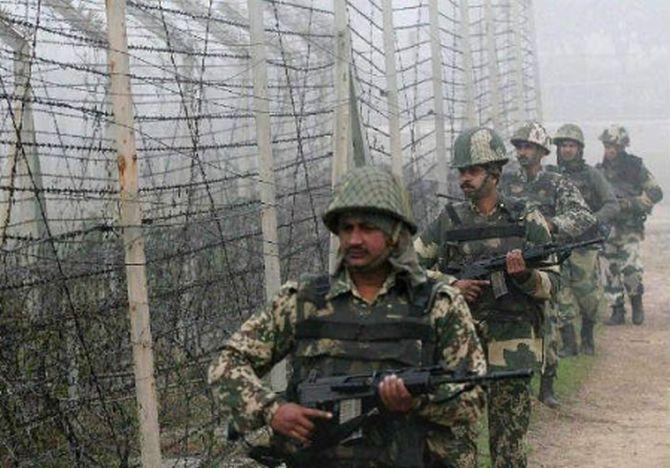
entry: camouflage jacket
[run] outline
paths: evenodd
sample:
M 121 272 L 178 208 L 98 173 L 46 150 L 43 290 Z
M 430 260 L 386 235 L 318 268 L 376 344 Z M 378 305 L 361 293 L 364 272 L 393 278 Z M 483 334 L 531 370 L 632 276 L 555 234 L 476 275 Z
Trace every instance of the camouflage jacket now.
M 643 232 L 646 216 L 651 213 L 653 206 L 662 200 L 663 194 L 659 185 L 644 164 L 641 158 L 632 155 L 622 151 L 614 160 L 606 160 L 596 166 L 601 171 L 612 186 L 621 206 L 621 211 L 615 218 L 613 224 L 618 231 Z
M 560 163 L 558 166 L 552 166 L 550 169 L 562 174 L 574 184 L 579 190 L 590 209 L 596 217 L 599 223 L 607 224 L 611 224 L 615 217 L 619 212 L 619 204 L 612 186 L 599 170 L 587 164 L 582 158 L 576 161 Z
M 209 369 L 209 380 L 226 409 L 233 417 L 238 428 L 242 431 L 252 430 L 270 422 L 283 398 L 276 394 L 260 378 L 285 357 L 296 352 L 296 326 L 298 318 L 298 294 L 301 283 L 287 282 L 267 307 L 250 317 L 232 337 L 224 343 L 222 353 Z M 469 309 L 462 296 L 453 288 L 443 283 L 438 286 L 437 295 L 427 316 L 435 331 L 435 361 L 442 361 L 447 368 L 462 369 L 478 374 L 486 373 L 486 365 L 482 347 L 476 333 Z M 463 386 L 443 385 L 434 394 L 418 399 L 422 402 L 413 412 L 425 421 L 444 426 L 474 422 L 483 409 L 483 391 L 479 388 L 470 389 L 450 398 L 462 390 Z M 373 303 L 366 302 L 357 291 L 346 270 L 342 268 L 332 280 L 325 298 L 325 307 L 320 310 L 302 308 L 305 315 L 334 313 L 333 300 L 346 301 L 350 311 L 363 321 L 369 318 L 370 310 L 378 311 L 389 305 L 392 297 L 402 297 L 407 301 L 407 290 L 402 281 L 398 281 L 399 274 L 393 273 L 387 278 Z M 342 349 L 333 349 L 334 356 Z M 331 344 L 337 348 L 337 341 Z M 425 274 L 422 281 L 427 281 Z
M 415 239 L 415 249 L 423 266 L 435 268 L 451 264 L 463 265 L 482 258 L 497 255 L 502 255 L 515 248 L 523 248 L 551 242 L 551 235 L 545 220 L 537 209 L 526 206 L 526 202 L 501 197 L 495 209 L 488 215 L 481 214 L 474 204 L 469 201 L 448 205 L 437 218 Z M 496 298 L 492 287 L 487 287 L 478 301 L 472 307 L 472 315 L 478 323 L 478 331 L 487 344 L 489 365 L 496 369 L 507 368 L 533 367 L 542 361 L 541 323 L 544 319 L 544 302 L 554 295 L 558 279 L 558 267 L 552 266 L 539 269 L 532 269 L 530 277 L 522 284 L 504 274 L 503 279 L 509 290 L 508 294 Z M 469 227 L 505 226 L 518 225 L 520 235 L 495 238 L 460 240 L 449 236 L 457 230 L 464 233 Z
M 526 172 L 522 169 L 514 173 L 504 173 L 500 185 L 502 192 L 510 196 L 526 199 L 530 205 L 537 207 L 545 218 L 553 223 L 556 228 L 555 237 L 560 241 L 569 241 L 580 237 L 596 226 L 596 219 L 589 209 L 578 188 L 566 178 L 556 172 L 548 171 L 543 168 L 532 181 L 527 179 Z

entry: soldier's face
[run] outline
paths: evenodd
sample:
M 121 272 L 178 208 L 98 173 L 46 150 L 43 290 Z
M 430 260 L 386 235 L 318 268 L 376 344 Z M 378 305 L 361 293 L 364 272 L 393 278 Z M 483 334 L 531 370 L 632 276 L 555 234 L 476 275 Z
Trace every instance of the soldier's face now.
M 562 141 L 558 146 L 558 151 L 560 158 L 564 161 L 571 161 L 578 157 L 579 153 L 580 147 L 578 143 L 573 141 L 568 140 L 566 141 Z
M 604 144 L 604 158 L 607 160 L 611 160 L 617 157 L 619 152 L 619 148 L 617 145 L 609 144 Z
M 517 142 L 515 146 L 518 160 L 520 165 L 525 168 L 533 168 L 541 165 L 541 160 L 543 156 L 542 150 L 535 144 L 528 142 Z
M 343 254 L 345 263 L 348 267 L 356 269 L 362 269 L 379 264 L 388 257 L 391 247 L 391 240 L 383 231 L 375 226 L 368 223 L 361 217 L 354 215 L 341 215 L 338 225 L 338 234 L 340 245 L 340 249 Z
M 486 169 L 482 166 L 471 166 L 464 168 L 459 168 L 459 184 L 465 196 L 470 199 L 478 199 L 488 194 L 495 189 L 495 183 L 493 178 L 488 176 Z

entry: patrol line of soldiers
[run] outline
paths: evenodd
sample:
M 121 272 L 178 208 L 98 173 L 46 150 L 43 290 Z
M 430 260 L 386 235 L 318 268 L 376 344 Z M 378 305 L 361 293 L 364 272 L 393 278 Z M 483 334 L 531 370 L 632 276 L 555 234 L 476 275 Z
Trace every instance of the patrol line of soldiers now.
M 339 239 L 338 265 L 333 275 L 308 276 L 286 283 L 267 306 L 247 320 L 223 346 L 222 353 L 209 370 L 209 381 L 232 416 L 233 425 L 242 432 L 266 425 L 273 430 L 272 446 L 290 466 L 438 466 L 475 467 L 477 463 L 476 422 L 488 401 L 489 443 L 494 467 L 526 467 L 525 440 L 530 419 L 531 401 L 529 381 L 497 381 L 485 390 L 446 383 L 429 395 L 411 395 L 399 378 L 390 375 L 379 385 L 379 410 L 348 438 L 297 463 L 292 455 L 309 445 L 320 424 L 339 424 L 369 411 L 360 400 L 330 412 L 297 405 L 296 386 L 314 371 L 323 376 L 435 364 L 480 375 L 488 370 L 508 370 L 531 367 L 543 371 L 541 398 L 554 405 L 552 385 L 558 359 L 556 329 L 560 327 L 565 352 L 576 353 L 573 319 L 579 311 L 582 321 L 582 351 L 594 353 L 593 330 L 598 307 L 597 252 L 587 249 L 574 253 L 564 266 L 528 267 L 521 249 L 550 242 L 597 236 L 599 222 L 613 226 L 604 254 L 613 313 L 609 323 L 623 323 L 623 287 L 631 298 L 635 323 L 643 323 L 641 266 L 632 241 L 639 243 L 643 225 L 630 223 L 630 213 L 647 212 L 663 195 L 639 159 L 624 152 L 629 139 L 619 126 L 600 135 L 606 149 L 602 169 L 606 177 L 583 162 L 584 137 L 577 126 L 565 125 L 552 141 L 558 146 L 558 168 L 545 170 L 540 162 L 550 151 L 551 140 L 540 123 L 521 126 L 512 139 L 520 166 L 519 174 L 502 171 L 509 159 L 503 141 L 492 129 L 478 128 L 463 131 L 455 141 L 452 162 L 466 201 L 447 204 L 441 214 L 418 237 L 409 197 L 400 180 L 385 170 L 372 167 L 353 169 L 338 185 L 322 221 Z M 506 269 L 487 278 L 456 278 L 440 274 L 440 270 L 494 255 L 506 255 Z M 277 394 L 261 378 L 273 365 L 289 355 L 293 369 L 286 394 Z M 616 185 L 625 180 L 625 194 Z

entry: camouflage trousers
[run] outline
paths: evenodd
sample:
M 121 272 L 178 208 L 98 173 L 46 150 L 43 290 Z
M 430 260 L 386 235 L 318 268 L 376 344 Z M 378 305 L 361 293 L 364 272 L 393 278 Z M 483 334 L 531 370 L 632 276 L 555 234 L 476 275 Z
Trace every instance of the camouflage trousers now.
M 578 313 L 585 320 L 595 323 L 597 321 L 598 311 L 602 304 L 604 297 L 599 275 L 598 251 L 593 249 L 581 249 L 573 252 L 569 258 L 561 265 L 561 286 L 557 294 L 558 312 L 560 326 L 567 325 L 575 319 Z
M 614 233 L 606 243 L 602 257 L 605 280 L 605 297 L 610 306 L 624 306 L 624 290 L 630 296 L 643 294 L 643 266 L 640 254 L 640 243 L 642 239 L 642 234 L 633 232 L 622 235 Z
M 523 468 L 527 466 L 526 447 L 526 437 L 530 421 L 531 409 L 531 390 L 529 382 L 522 380 L 492 382 L 487 391 L 487 400 L 489 439 L 489 447 L 491 459 L 491 468 Z M 468 464 L 455 466 L 477 467 L 476 456 L 477 446 L 477 433 L 474 427 L 458 435 L 460 449 L 464 451 L 458 455 Z
M 467 468 L 477 468 L 477 433 L 475 425 L 464 425 L 460 426 L 454 426 L 440 430 L 438 429 L 429 431 L 427 439 L 428 456 L 429 460 L 427 466 L 432 467 Z
M 544 358 L 544 364 L 542 370 L 542 374 L 547 373 L 554 376 L 559 362 L 559 317 L 557 305 L 551 301 L 547 301 L 545 305 L 544 340 L 543 346 Z
M 492 468 L 515 467 L 521 468 L 526 467 L 527 463 L 525 448 L 526 444 L 526 437 L 530 421 L 531 409 L 531 396 L 530 383 L 524 380 L 493 382 L 488 389 L 488 409 L 489 443 L 491 458 L 491 464 Z

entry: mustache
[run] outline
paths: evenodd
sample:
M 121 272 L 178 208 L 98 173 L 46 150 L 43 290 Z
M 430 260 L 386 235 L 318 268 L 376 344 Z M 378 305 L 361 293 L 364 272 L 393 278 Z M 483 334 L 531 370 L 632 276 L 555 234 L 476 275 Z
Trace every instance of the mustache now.
M 344 253 L 345 255 L 353 253 L 355 254 L 360 253 L 367 253 L 368 251 L 366 248 L 362 247 L 350 247 L 346 249 L 345 249 Z

